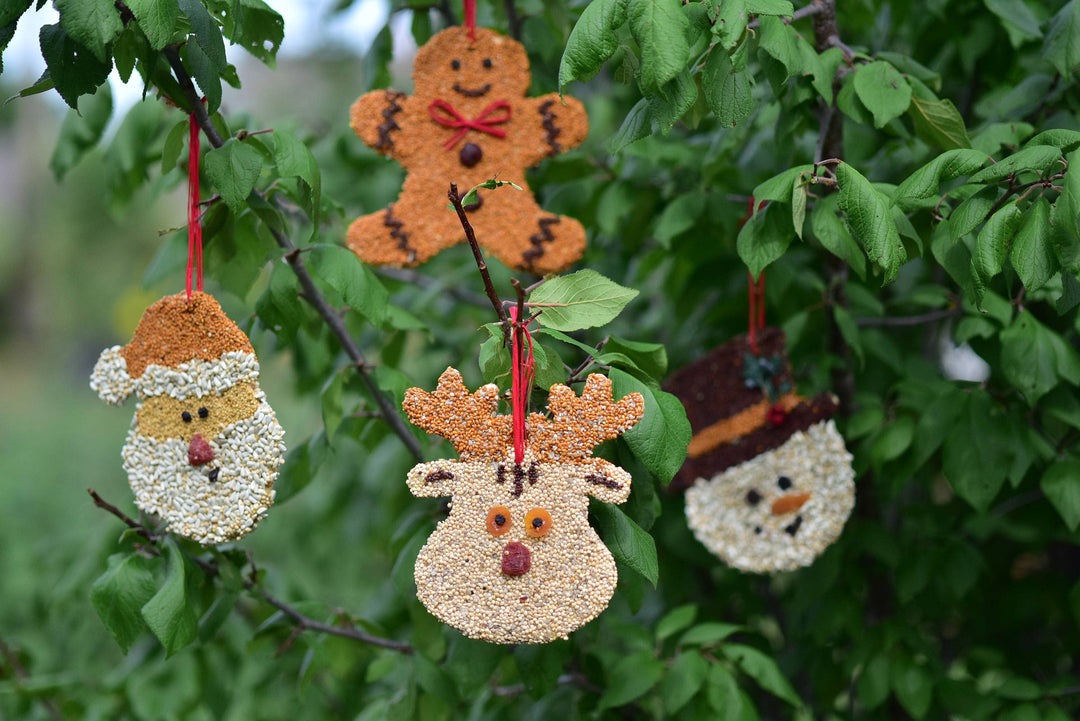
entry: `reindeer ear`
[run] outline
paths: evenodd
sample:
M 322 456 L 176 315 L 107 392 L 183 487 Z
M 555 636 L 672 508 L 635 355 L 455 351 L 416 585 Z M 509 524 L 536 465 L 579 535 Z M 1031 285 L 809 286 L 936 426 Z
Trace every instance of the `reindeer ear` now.
M 410 490 L 416 497 L 439 497 L 452 495 L 456 487 L 456 478 L 459 462 L 444 460 L 419 464 L 413 467 L 408 474 L 407 483 Z
M 631 490 L 631 474 L 624 469 L 601 459 L 593 459 L 593 462 L 583 466 L 583 478 L 584 492 L 604 502 L 609 503 L 621 504 L 627 500 Z
M 103 351 L 93 369 L 90 381 L 90 387 L 97 392 L 100 398 L 111 405 L 120 405 L 137 389 L 138 381 L 129 375 L 126 360 L 121 353 L 122 346 L 117 345 Z

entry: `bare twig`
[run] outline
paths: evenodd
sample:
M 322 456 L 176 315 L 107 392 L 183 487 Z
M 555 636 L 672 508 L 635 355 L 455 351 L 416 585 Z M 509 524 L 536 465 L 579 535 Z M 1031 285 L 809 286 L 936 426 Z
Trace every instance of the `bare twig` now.
M 824 7 L 813 1 L 812 3 L 794 11 L 792 18 L 783 20 L 787 23 L 790 24 L 802 19 L 815 15 L 824 11 Z M 759 27 L 760 22 L 756 19 L 747 24 L 748 29 L 755 29 Z
M 488 306 L 487 298 L 468 289 L 447 285 L 440 279 L 409 269 L 382 267 L 377 270 L 379 275 L 410 284 L 423 288 L 444 290 L 456 299 L 469 304 L 484 307 Z
M 279 246 L 287 251 L 284 257 L 298 279 L 305 299 L 325 321 L 347 355 L 353 362 L 362 381 L 379 407 L 384 419 L 416 460 L 422 460 L 423 454 L 420 445 L 386 395 L 379 389 L 371 376 L 370 366 L 348 331 L 340 314 L 329 305 L 317 288 L 300 255 L 300 251 L 283 232 L 267 225 L 268 230 Z M 165 47 L 164 52 L 188 102 L 192 106 L 197 123 L 215 149 L 225 144 L 210 119 L 178 54 L 177 47 L 173 45 Z M 254 189 L 252 192 L 265 200 L 265 196 Z
M 140 523 L 136 521 L 115 506 L 107 502 L 92 488 L 87 488 L 87 491 L 93 500 L 96 506 L 105 510 L 121 520 L 130 528 L 134 530 L 140 535 L 152 543 L 157 543 L 158 538 Z
M 476 262 L 484 283 L 486 294 L 494 309 L 502 326 L 505 342 L 508 346 L 511 342 L 511 334 L 509 321 L 502 303 L 495 289 L 486 264 L 476 238 L 474 229 L 468 219 L 455 183 L 450 183 L 448 197 L 457 214 Z
M 516 10 L 514 0 L 504 0 L 504 6 L 507 17 L 509 35 L 516 40 L 520 41 L 522 37 L 522 21 Z
M 864 318 L 857 319 L 856 324 L 861 327 L 897 327 L 923 325 L 961 314 L 963 309 L 958 306 L 952 308 L 942 309 L 931 311 L 924 314 L 912 316 Z
M 28 673 L 22 665 L 18 658 L 18 654 L 0 638 L 0 652 L 12 669 L 19 685 L 26 681 L 28 677 Z M 59 709 L 52 700 L 43 696 L 38 696 L 40 703 L 46 710 L 53 721 L 63 721 L 63 717 Z

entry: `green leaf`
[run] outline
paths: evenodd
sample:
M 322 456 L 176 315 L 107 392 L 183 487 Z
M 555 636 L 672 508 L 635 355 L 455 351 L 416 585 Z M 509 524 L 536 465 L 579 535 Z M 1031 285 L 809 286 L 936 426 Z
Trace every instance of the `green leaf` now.
M 1043 131 L 1031 138 L 1025 145 L 1045 145 L 1059 148 L 1063 153 L 1075 150 L 1080 146 L 1080 131 L 1056 128 Z
M 537 320 L 542 326 L 566 332 L 605 325 L 615 318 L 630 301 L 638 295 L 638 290 L 623 287 L 592 270 L 587 269 L 551 279 L 532 292 L 529 297 L 528 305 L 533 308 L 542 308 L 543 312 Z
M 692 191 L 678 194 L 666 206 L 656 221 L 654 235 L 664 248 L 670 248 L 673 239 L 679 235 L 693 228 L 705 209 L 706 196 L 702 191 Z
M 927 143 L 945 149 L 962 149 L 971 148 L 971 142 L 962 117 L 952 102 L 947 99 L 923 98 L 913 95 L 908 112 L 911 118 L 917 135 Z
M 1080 384 L 1080 355 L 1059 335 L 1037 321 L 1030 311 L 1025 311 L 1007 328 L 1001 332 L 1001 370 L 1012 385 L 1022 392 L 1030 405 L 1034 406 L 1038 400 L 1061 381 L 1066 381 L 1074 385 Z
M 697 86 L 687 70 L 679 73 L 669 82 L 662 89 L 660 97 L 650 97 L 647 107 L 647 116 L 653 132 L 659 131 L 662 135 L 667 136 L 676 122 L 693 107 L 697 100 L 698 91 Z
M 54 0 L 54 4 L 60 15 L 60 24 L 70 37 L 90 50 L 101 64 L 110 63 L 110 54 L 106 47 L 120 34 L 123 28 L 119 13 L 113 0 Z
M 224 43 L 220 27 L 199 0 L 178 0 L 180 9 L 188 21 L 197 42 L 214 67 L 220 72 L 224 72 L 227 66 L 227 62 Z
M 751 115 L 754 105 L 751 91 L 752 85 L 752 76 L 747 68 L 736 71 L 727 52 L 719 44 L 710 52 L 702 73 L 702 86 L 707 104 L 722 127 L 734 127 Z
M 692 624 L 697 614 L 697 606 L 692 604 L 687 604 L 673 609 L 663 616 L 658 622 L 656 628 L 656 638 L 659 643 L 683 629 Z
M 604 352 L 611 352 L 620 353 L 626 356 L 647 375 L 656 380 L 663 378 L 667 371 L 668 361 L 666 350 L 663 344 L 626 340 L 612 335 L 603 348 Z
M 972 257 L 972 267 L 985 283 L 1000 273 L 1009 249 L 1009 245 L 1022 219 L 1021 212 L 1014 202 L 1009 202 L 994 213 L 988 220 L 978 235 Z
M 756 202 L 767 201 L 776 201 L 788 204 L 791 200 L 793 191 L 796 184 L 801 181 L 802 174 L 811 175 L 813 171 L 813 166 L 808 164 L 793 167 L 783 171 L 773 177 L 762 182 L 753 189 L 752 196 Z
M 833 305 L 833 311 L 834 319 L 843 339 L 845 344 L 854 351 L 860 365 L 864 362 L 864 353 L 857 324 L 847 309 L 840 305 Z
M 857 66 L 854 75 L 854 90 L 865 107 L 873 114 L 875 127 L 880 128 L 907 111 L 912 99 L 912 92 L 910 84 L 890 63 L 883 61 L 875 61 L 865 65 Z
M 341 246 L 319 245 L 311 247 L 307 256 L 314 275 L 334 289 L 350 309 L 363 315 L 374 325 L 381 325 L 386 319 L 389 294 L 376 275 L 351 251 Z
M 908 210 L 919 207 L 918 201 L 938 195 L 941 182 L 946 181 L 975 172 L 989 159 L 988 155 L 977 150 L 965 149 L 955 149 L 945 151 L 914 172 L 897 187 L 893 200 L 901 209 Z
M 645 402 L 645 411 L 642 419 L 622 436 L 632 452 L 663 484 L 667 484 L 683 464 L 691 436 L 691 429 L 682 403 L 674 395 L 647 385 L 631 375 L 613 367 L 609 373 L 613 386 L 614 397 L 619 398 L 633 392 L 641 393 Z
M 163 176 L 176 168 L 184 147 L 185 140 L 188 136 L 189 121 L 185 119 L 176 123 L 167 135 L 162 149 L 161 172 Z
M 651 132 L 651 121 L 649 117 L 649 98 L 641 98 L 631 109 L 627 114 L 620 127 L 607 143 L 609 152 L 616 154 L 630 144 L 649 136 Z
M 1011 458 L 1009 435 L 985 392 L 972 392 L 968 397 L 964 406 L 945 441 L 943 455 L 943 472 L 956 493 L 979 511 L 984 511 L 1000 490 L 1005 480 Z
M 717 663 L 710 666 L 707 679 L 706 692 L 709 704 L 716 714 L 719 721 L 747 721 L 756 720 L 757 716 L 752 704 L 746 696 L 741 692 L 734 676 L 724 665 Z
M 283 341 L 289 341 L 294 338 L 303 318 L 303 314 L 298 294 L 298 288 L 295 274 L 284 259 L 274 262 L 268 286 L 256 303 L 255 310 L 259 318 L 265 326 L 273 331 Z
M 1062 517 L 1070 531 L 1076 531 L 1080 523 L 1080 461 L 1072 459 L 1056 461 L 1043 475 L 1040 484 L 1043 491 Z
M 1042 57 L 1049 61 L 1065 79 L 1070 79 L 1080 66 L 1080 0 L 1071 0 L 1050 20 L 1042 51 Z
M 655 544 L 652 537 L 620 509 L 610 504 L 594 500 L 590 504 L 590 512 L 595 522 L 597 532 L 616 560 L 635 571 L 647 580 L 655 587 L 659 578 L 659 570 Z
M 678 645 L 683 646 L 688 645 L 715 646 L 737 632 L 745 630 L 744 626 L 735 624 L 715 622 L 706 622 L 695 626 L 688 630 L 679 640 Z
M 1024 214 L 1022 222 L 1016 233 L 1010 256 L 1011 263 L 1028 291 L 1035 291 L 1042 287 L 1060 269 L 1050 241 L 1050 204 L 1044 197 L 1040 197 Z
M 587 81 L 594 77 L 601 67 L 618 49 L 619 43 L 615 31 L 627 22 L 627 0 L 596 0 L 586 6 L 570 34 L 560 63 L 558 83 L 561 92 L 572 80 Z
M 982 223 L 997 200 L 998 194 L 997 188 L 992 186 L 983 188 L 962 202 L 953 210 L 948 219 L 948 226 L 950 237 L 954 242 L 972 231 Z
M 662 88 L 685 68 L 689 51 L 688 35 L 689 21 L 682 11 L 680 0 L 630 0 L 627 11 L 632 35 L 640 47 L 642 60 L 639 81 L 642 90 L 645 94 L 654 96 L 662 94 Z
M 891 675 L 892 687 L 901 706 L 915 719 L 922 719 L 929 709 L 932 700 L 933 676 L 923 667 L 917 665 L 909 660 L 892 663 Z
M 331 375 L 323 386 L 321 394 L 321 408 L 324 427 L 327 440 L 332 443 L 334 435 L 341 423 L 343 416 L 343 397 L 345 382 L 344 370 L 342 369 Z
M 660 696 L 667 714 L 673 715 L 680 711 L 703 686 L 708 670 L 709 665 L 699 652 L 692 650 L 687 650 L 680 654 L 671 665 L 663 680 L 660 690 Z
M 756 279 L 766 267 L 783 255 L 794 237 L 794 233 L 791 223 L 791 214 L 786 205 L 771 202 L 763 209 L 756 212 L 741 228 L 737 238 L 736 247 L 739 257 L 747 266 L 752 276 Z
M 736 46 L 745 33 L 748 22 L 748 13 L 745 6 L 747 0 L 724 0 L 724 2 L 718 3 L 718 7 L 714 5 L 715 20 L 712 27 L 713 32 L 724 49 L 730 51 Z
M 766 16 L 758 18 L 759 24 L 759 47 L 783 66 L 786 72 L 785 79 L 802 74 L 802 53 L 798 44 L 798 35 L 794 28 L 777 17 Z
M 792 3 L 787 0 L 744 0 L 745 7 L 747 12 L 757 15 L 772 15 L 789 17 L 793 15 L 794 9 Z
M 199 43 L 192 43 L 188 42 L 181 49 L 181 59 L 198 85 L 206 99 L 206 108 L 209 113 L 214 113 L 219 109 L 222 97 L 221 78 L 221 71 L 204 51 Z
M 876 190 L 860 173 L 847 163 L 840 162 L 836 170 L 839 189 L 839 207 L 843 213 L 845 222 L 855 240 L 862 245 L 871 261 L 884 271 L 884 284 L 894 279 L 900 267 L 906 259 L 906 253 L 889 210 L 889 201 Z
M 793 186 L 791 201 L 792 209 L 792 221 L 795 232 L 799 239 L 803 241 L 803 231 L 805 223 L 808 192 L 808 187 L 804 184 L 797 184 Z
M 39 32 L 40 49 L 47 66 L 48 80 L 70 107 L 76 108 L 78 99 L 81 95 L 93 93 L 98 87 L 106 82 L 111 68 L 111 63 L 98 61 L 89 50 L 68 35 L 61 25 L 44 25 Z M 18 96 L 25 96 L 48 89 L 43 83 L 44 76 L 34 86 L 20 92 Z
M 305 209 L 312 221 L 313 227 L 312 239 L 318 234 L 322 184 L 319 166 L 309 148 L 294 135 L 281 131 L 275 131 L 273 135 L 274 139 L 274 159 L 279 175 L 286 177 L 294 176 L 304 180 L 307 188 Z
M 860 703 L 870 712 L 881 705 L 888 698 L 890 691 L 890 668 L 888 656 L 880 652 L 867 662 L 858 679 L 857 692 Z
M 1014 48 L 1019 47 L 1024 41 L 1042 38 L 1039 20 L 1023 0 L 984 0 L 985 5 L 993 14 L 997 16 L 1009 37 L 1010 43 Z
M 664 672 L 663 663 L 654 657 L 651 651 L 643 650 L 621 658 L 612 666 L 597 706 L 597 712 L 610 708 L 616 708 L 627 704 L 642 696 L 653 688 L 659 681 Z
M 186 586 L 184 554 L 172 539 L 165 541 L 164 552 L 167 566 L 165 582 L 154 596 L 141 607 L 141 614 L 146 624 L 164 646 L 167 656 L 171 656 L 188 645 L 195 639 L 198 628 L 198 616 L 194 608 L 194 599 L 189 599 Z
M 92 95 L 83 97 L 79 103 L 80 108 L 79 112 L 70 112 L 65 116 L 58 141 L 50 160 L 50 167 L 57 179 L 62 180 L 69 170 L 75 167 L 85 154 L 97 145 L 112 114 L 113 106 L 110 84 L 105 83 Z
M 511 376 L 511 355 L 504 342 L 502 332 L 493 324 L 488 324 L 486 327 L 492 335 L 480 347 L 478 362 L 484 382 L 497 384 L 504 387 L 508 384 L 505 380 Z
M 238 214 L 245 206 L 247 197 L 254 188 L 262 171 L 263 157 L 255 147 L 231 137 L 219 148 L 211 150 L 203 157 L 203 171 L 231 210 Z
M 171 39 L 180 15 L 180 10 L 177 0 L 127 0 L 126 5 L 134 14 L 140 26 L 154 50 L 161 50 Z
M 754 647 L 741 644 L 727 644 L 721 647 L 724 656 L 735 662 L 739 669 L 755 680 L 761 688 L 796 707 L 802 706 L 802 702 L 790 683 L 780 670 L 774 659 Z
M 1050 145 L 1029 145 L 1010 156 L 989 167 L 985 168 L 969 178 L 970 183 L 988 183 L 1000 181 L 1017 172 L 1028 171 L 1042 173 L 1056 163 L 1063 153 L 1057 148 Z
M 261 0 L 237 0 L 232 2 L 228 13 L 224 13 L 224 33 L 232 42 L 241 46 L 270 67 L 274 67 L 276 54 L 284 37 L 284 21 L 280 14 Z
M 147 628 L 139 610 L 155 595 L 156 588 L 149 560 L 138 555 L 114 554 L 108 558 L 108 570 L 91 585 L 90 595 L 91 601 L 103 623 L 115 639 L 125 654 L 130 647 Z
M 866 258 L 862 250 L 854 240 L 839 214 L 837 194 L 831 194 L 816 201 L 810 217 L 812 235 L 831 253 L 846 261 L 862 281 L 866 279 Z

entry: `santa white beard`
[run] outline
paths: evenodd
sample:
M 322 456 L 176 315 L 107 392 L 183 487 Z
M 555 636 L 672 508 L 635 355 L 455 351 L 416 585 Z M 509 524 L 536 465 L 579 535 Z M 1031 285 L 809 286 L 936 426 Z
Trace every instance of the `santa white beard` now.
M 188 461 L 188 441 L 172 438 L 160 441 L 139 433 L 136 416 L 122 452 L 125 469 L 138 507 L 148 513 L 156 514 L 167 522 L 167 530 L 208 545 L 234 540 L 250 532 L 265 515 L 275 496 L 273 485 L 284 457 L 283 429 L 260 391 L 259 405 L 255 415 L 227 426 L 212 439 L 207 439 L 214 454 L 214 461 L 194 467 Z M 210 481 L 210 473 L 215 467 L 218 471 L 215 480 Z

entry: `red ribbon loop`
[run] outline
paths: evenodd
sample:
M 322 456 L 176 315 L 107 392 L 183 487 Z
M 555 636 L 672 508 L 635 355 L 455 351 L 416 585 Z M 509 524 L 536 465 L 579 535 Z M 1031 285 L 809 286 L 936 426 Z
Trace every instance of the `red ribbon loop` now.
M 186 291 L 187 301 L 191 300 L 193 276 L 195 276 L 196 291 L 203 292 L 202 231 L 199 207 L 199 199 L 200 193 L 199 182 L 200 129 L 193 112 L 189 117 L 188 197 L 188 257 L 186 277 Z
M 502 139 L 506 136 L 505 131 L 492 126 L 508 122 L 511 118 L 511 105 L 505 101 L 497 101 L 486 107 L 476 118 L 470 119 L 465 118 L 453 108 L 451 104 L 441 99 L 435 99 L 430 104 L 428 110 L 430 117 L 436 122 L 445 127 L 458 129 L 459 130 L 444 143 L 444 148 L 449 151 L 471 130 L 483 132 Z M 488 117 L 499 111 L 504 111 L 499 115 Z

